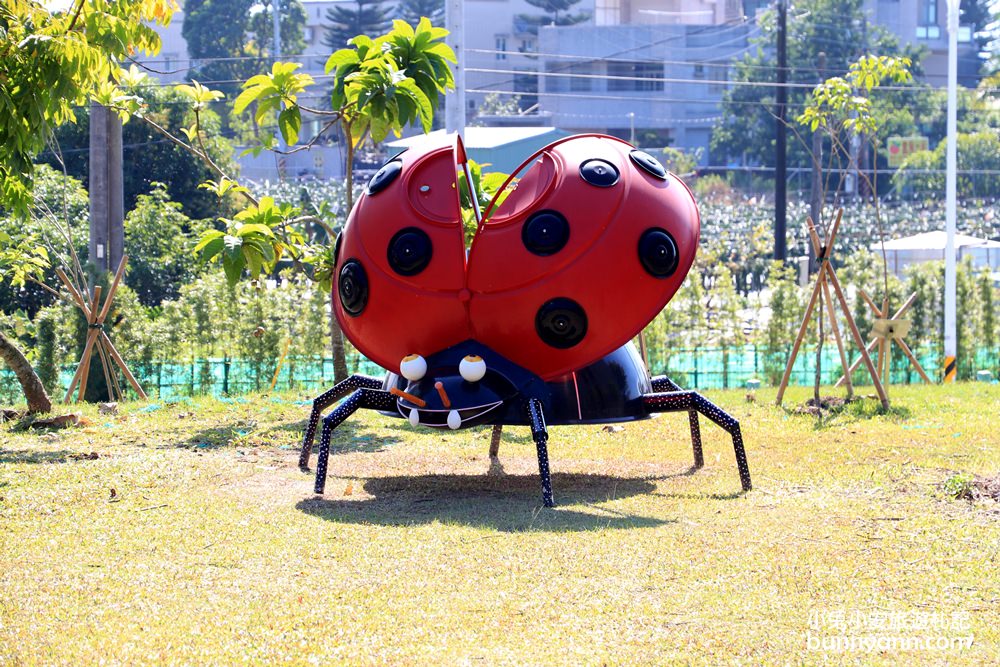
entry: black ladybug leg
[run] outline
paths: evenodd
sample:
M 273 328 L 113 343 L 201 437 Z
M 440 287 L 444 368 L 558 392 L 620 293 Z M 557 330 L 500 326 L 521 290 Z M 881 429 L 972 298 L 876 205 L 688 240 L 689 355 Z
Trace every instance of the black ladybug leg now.
M 743 491 L 750 491 L 752 487 L 739 422 L 695 391 L 673 391 L 669 392 L 648 394 L 643 397 L 644 404 L 649 412 L 671 412 L 684 411 L 701 413 L 728 432 L 732 438 L 737 465 Z M 695 449 L 696 465 L 700 457 L 700 432 Z M 692 421 L 692 435 L 694 438 L 695 421 Z
M 543 503 L 545 507 L 554 507 L 547 448 L 548 436 L 541 403 L 538 399 L 528 399 L 527 411 L 533 439 L 536 445 L 542 488 Z
M 700 429 L 699 419 L 697 411 L 692 410 L 688 412 L 693 451 L 694 455 L 694 468 L 699 469 L 704 466 L 704 461 Z
M 704 466 L 704 462 L 699 420 L 697 411 L 693 410 L 688 410 L 689 420 L 694 459 L 694 468 L 699 469 Z M 683 391 L 680 386 L 666 376 L 659 376 L 651 379 L 652 389 L 656 392 L 670 392 Z
M 304 436 L 299 459 L 299 466 L 302 471 L 308 470 L 308 463 L 316 431 L 322 411 L 354 390 L 362 388 L 380 389 L 383 381 L 369 376 L 357 375 L 352 376 L 338 383 L 330 389 L 314 399 L 311 413 Z
M 328 462 L 331 439 L 333 430 L 360 408 L 383 410 L 390 409 L 396 404 L 393 396 L 387 392 L 376 389 L 362 388 L 356 390 L 340 405 L 323 420 L 323 428 L 320 439 L 320 446 L 318 454 L 315 483 L 315 493 L 320 494 L 324 492 L 327 473 Z
M 681 387 L 674 382 L 668 377 L 664 375 L 651 378 L 651 385 L 654 392 L 661 393 L 667 392 L 682 391 Z

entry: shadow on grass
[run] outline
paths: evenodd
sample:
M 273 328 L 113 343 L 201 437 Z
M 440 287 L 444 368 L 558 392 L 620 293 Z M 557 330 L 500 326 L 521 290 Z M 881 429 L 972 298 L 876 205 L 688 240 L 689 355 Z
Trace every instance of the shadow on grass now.
M 39 451 L 27 449 L 15 450 L 8 450 L 0 449 L 0 464 L 54 464 L 90 460 L 97 457 L 64 450 L 52 451 Z
M 289 443 L 295 445 L 296 449 L 300 446 L 305 429 L 306 421 L 295 421 L 261 427 L 249 424 L 244 420 L 238 420 L 233 423 L 207 428 L 190 435 L 183 441 L 174 446 L 182 448 L 196 450 L 216 449 L 229 446 L 236 447 L 255 447 L 254 438 L 281 432 L 294 433 L 296 437 Z M 374 433 L 364 424 L 353 424 L 347 421 L 334 430 L 331 442 L 331 454 L 351 452 L 373 453 L 382 451 L 393 445 L 402 441 L 401 437 L 383 435 Z M 318 448 L 321 431 L 317 430 L 313 445 L 314 453 Z
M 653 495 L 666 498 L 677 499 L 706 500 L 733 500 L 744 497 L 747 492 L 742 490 L 739 490 L 726 493 L 697 493 L 693 492 L 679 493 L 664 493 L 654 492 Z
M 300 501 L 296 506 L 301 512 L 339 523 L 367 523 L 390 526 L 406 526 L 436 522 L 484 527 L 504 532 L 546 531 L 561 532 L 614 528 L 623 529 L 653 527 L 677 522 L 630 514 L 599 506 L 607 501 L 649 493 L 655 490 L 655 480 L 639 478 L 622 478 L 603 475 L 556 473 L 551 477 L 557 508 L 545 510 L 541 505 L 540 481 L 537 475 L 427 475 L 371 478 L 364 481 L 363 490 L 374 497 L 369 499 L 327 498 L 318 496 Z M 592 506 L 592 512 L 579 511 L 572 508 L 579 505 Z
M 878 417 L 886 417 L 895 423 L 903 423 L 913 415 L 911 408 L 892 403 L 888 409 L 884 409 L 879 401 L 873 397 L 856 397 L 851 400 L 818 410 L 807 408 L 801 405 L 792 407 L 782 406 L 786 416 L 813 420 L 813 430 L 820 431 L 836 426 L 866 422 Z

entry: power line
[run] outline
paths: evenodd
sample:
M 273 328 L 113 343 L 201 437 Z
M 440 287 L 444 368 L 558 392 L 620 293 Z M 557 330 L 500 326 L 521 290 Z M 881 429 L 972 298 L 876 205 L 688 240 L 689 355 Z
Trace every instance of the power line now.
M 816 88 L 817 84 L 792 82 L 781 83 L 768 81 L 744 81 L 736 80 L 649 76 L 633 76 L 575 73 L 567 71 L 522 70 L 493 68 L 466 68 L 466 72 L 522 75 L 520 76 L 592 79 L 657 83 L 702 84 L 724 86 L 751 87 L 759 87 L 771 89 L 786 88 L 806 89 L 811 90 Z M 931 87 L 892 85 L 885 85 L 873 89 L 870 93 L 878 91 L 886 91 L 926 93 L 932 91 L 944 91 L 940 89 Z M 979 91 L 991 92 L 998 89 L 975 89 Z M 483 85 L 503 85 L 494 81 Z M 549 94 L 540 91 L 536 94 Z

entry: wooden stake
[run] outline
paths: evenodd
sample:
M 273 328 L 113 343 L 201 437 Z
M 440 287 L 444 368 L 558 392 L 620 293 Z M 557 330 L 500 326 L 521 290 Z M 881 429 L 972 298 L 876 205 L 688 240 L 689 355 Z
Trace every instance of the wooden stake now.
M 77 397 L 77 402 L 81 402 L 84 398 L 89 377 L 90 363 L 93 350 L 93 346 L 96 342 L 99 329 L 93 326 L 95 323 L 93 316 L 100 301 L 102 290 L 102 286 L 96 286 L 89 307 L 92 316 L 88 323 L 89 327 L 88 332 L 88 336 L 84 354 L 81 360 L 81 364 L 83 369 L 79 383 L 79 389 Z
M 102 325 L 110 309 L 110 307 L 124 273 L 128 257 L 123 256 L 116 271 L 114 279 L 108 293 L 107 298 L 97 319 Z
M 109 371 L 111 367 L 102 340 L 99 337 L 96 344 L 100 358 L 108 396 L 109 402 L 115 402 L 115 397 L 113 391 L 113 385 Z
M 827 291 L 832 287 L 854 340 L 859 349 L 880 399 L 883 408 L 888 409 L 889 405 L 888 398 L 858 330 L 830 261 L 834 244 L 842 219 L 843 209 L 839 209 L 833 224 L 828 232 L 825 244 L 821 245 L 815 226 L 811 218 L 807 218 L 807 226 L 811 242 L 816 251 L 820 269 L 811 299 L 808 304 L 777 395 L 776 403 L 780 406 L 805 330 L 808 325 L 817 296 L 828 282 Z M 846 363 L 846 353 L 842 359 Z
M 859 289 L 858 291 L 872 311 L 876 316 L 881 317 L 881 312 L 875 304 L 871 298 L 863 289 Z
M 846 374 L 841 376 L 834 385 L 836 387 L 846 383 L 846 378 L 852 374 L 862 363 L 862 358 L 859 356 L 848 368 Z M 877 345 L 877 339 L 873 339 L 868 342 L 865 349 L 870 355 Z
M 796 357 L 810 321 L 811 321 L 811 315 L 821 288 L 821 282 L 817 280 L 798 331 L 790 356 L 779 387 L 776 399 L 776 404 L 780 405 L 783 399 L 783 395 L 787 387 Z
M 923 380 L 928 384 L 933 384 L 910 349 L 907 344 L 902 338 L 899 338 L 894 340 L 900 347 L 904 354 L 915 368 Z
M 893 319 L 900 319 L 915 301 L 916 293 L 913 293 L 900 308 L 893 317 Z M 853 373 L 862 362 L 861 356 L 852 363 L 848 369 L 848 373 Z M 877 344 L 877 338 L 872 338 L 865 348 L 870 354 Z M 845 382 L 846 375 L 838 379 L 834 386 L 839 386 Z
M 77 400 L 83 400 L 89 374 L 89 367 L 95 344 L 99 354 L 110 398 L 125 399 L 111 361 L 117 364 L 137 394 L 145 401 L 147 396 L 132 374 L 103 329 L 104 323 L 125 271 L 128 257 L 123 256 L 116 270 L 114 278 L 102 305 L 101 299 L 102 287 L 95 287 L 93 298 L 88 302 L 61 268 L 55 270 L 57 275 L 69 293 L 71 298 L 85 315 L 88 323 L 88 333 L 83 355 L 65 396 L 64 402 L 69 403 L 75 389 L 79 389 Z
M 142 400 L 146 400 L 148 397 L 130 371 L 113 344 L 102 330 L 101 335 L 107 348 L 109 353 L 121 369 L 127 380 Z
M 834 308 L 825 274 L 820 279 L 823 284 L 823 289 L 831 327 L 841 360 L 842 368 L 846 370 L 848 366 L 847 354 L 842 340 L 837 322 Z M 850 375 L 846 375 L 846 386 L 848 398 L 853 398 L 853 385 L 851 381 Z
M 877 393 L 880 399 L 883 409 L 889 409 L 889 401 L 881 381 L 868 354 L 862 338 L 856 324 L 851 316 L 847 302 L 835 273 L 828 264 L 823 264 L 832 286 L 847 320 L 848 325 L 856 345 L 860 349 L 861 358 L 870 374 Z

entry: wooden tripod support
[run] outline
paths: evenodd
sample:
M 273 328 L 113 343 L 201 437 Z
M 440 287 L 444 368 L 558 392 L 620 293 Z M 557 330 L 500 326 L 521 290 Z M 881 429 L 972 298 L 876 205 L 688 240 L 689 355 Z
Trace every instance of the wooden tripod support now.
M 916 300 L 916 293 L 911 294 L 906 301 L 889 320 L 888 316 L 889 312 L 887 302 L 883 302 L 883 308 L 878 308 L 870 297 L 862 290 L 858 290 L 877 319 L 871 338 L 865 349 L 869 354 L 878 346 L 877 367 L 886 387 L 889 383 L 889 370 L 891 363 L 891 345 L 894 341 L 900 348 L 923 380 L 928 384 L 932 383 L 904 339 L 910 328 L 910 322 L 900 319 Z M 849 379 L 850 374 L 862 363 L 860 358 L 852 363 L 846 374 L 839 379 L 835 386 L 839 386 Z
M 776 404 L 781 405 L 793 368 L 794 363 L 810 322 L 814 306 L 826 296 L 827 309 L 843 366 L 847 368 L 847 359 L 845 350 L 836 321 L 831 294 L 831 288 L 836 297 L 846 321 L 853 340 L 861 352 L 861 358 L 869 372 L 883 408 L 888 409 L 889 401 L 883 385 L 864 344 L 830 260 L 834 243 L 842 218 L 843 209 L 840 209 L 826 239 L 825 244 L 821 244 L 818 234 L 811 218 L 807 218 L 807 227 L 819 264 L 819 270 L 815 284 L 791 352 L 777 395 Z M 849 395 L 852 391 L 848 372 L 846 379 Z
M 77 403 L 83 400 L 86 389 L 92 355 L 96 347 L 100 357 L 110 400 L 122 400 L 123 396 L 112 362 L 118 366 L 125 377 L 141 399 L 145 400 L 147 396 L 125 363 L 105 331 L 104 324 L 114 297 L 125 271 L 128 257 L 123 255 L 105 300 L 101 305 L 102 286 L 95 286 L 93 298 L 88 302 L 81 293 L 73 284 L 62 269 L 57 269 L 56 273 L 69 293 L 72 299 L 85 315 L 88 323 L 88 333 L 81 360 L 64 398 L 64 403 L 70 403 L 74 389 L 78 388 Z

